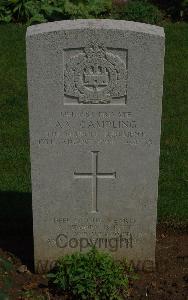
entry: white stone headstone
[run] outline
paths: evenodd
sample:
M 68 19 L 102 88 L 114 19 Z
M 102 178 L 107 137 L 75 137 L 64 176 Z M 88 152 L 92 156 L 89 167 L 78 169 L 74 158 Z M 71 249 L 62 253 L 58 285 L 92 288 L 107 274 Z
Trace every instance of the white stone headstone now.
M 164 31 L 161 27 L 132 22 L 109 20 L 73 20 L 30 26 L 27 31 L 27 55 L 31 153 L 34 243 L 36 270 L 41 263 L 49 268 L 59 256 L 76 251 L 86 251 L 93 245 L 102 250 L 110 251 L 117 259 L 125 257 L 136 262 L 155 261 L 156 223 L 158 188 L 161 118 L 163 82 L 164 48 Z

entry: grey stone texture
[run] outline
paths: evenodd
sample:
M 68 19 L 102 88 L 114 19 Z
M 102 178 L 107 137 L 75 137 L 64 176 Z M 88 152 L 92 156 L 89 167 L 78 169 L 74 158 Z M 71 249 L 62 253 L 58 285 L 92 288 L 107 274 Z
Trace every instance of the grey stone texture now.
M 32 180 L 33 215 L 35 261 L 36 271 L 42 272 L 50 269 L 57 258 L 67 253 L 87 250 L 93 245 L 102 250 L 110 252 L 117 260 L 125 257 L 137 264 L 154 263 L 155 259 L 156 227 L 159 166 L 164 54 L 164 31 L 161 27 L 132 22 L 109 20 L 76 20 L 56 22 L 32 26 L 27 29 L 27 54 L 30 136 Z

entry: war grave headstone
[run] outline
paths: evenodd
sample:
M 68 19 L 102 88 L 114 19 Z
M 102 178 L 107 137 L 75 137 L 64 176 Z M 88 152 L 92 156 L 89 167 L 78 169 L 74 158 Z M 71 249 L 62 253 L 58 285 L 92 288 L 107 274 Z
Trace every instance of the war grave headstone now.
M 111 253 L 118 259 L 125 257 L 134 261 L 155 261 L 156 226 L 159 166 L 161 119 L 163 83 L 164 51 L 164 30 L 160 27 L 133 22 L 109 20 L 75 20 L 49 23 L 31 26 L 27 31 L 27 54 L 30 136 L 32 183 L 33 215 L 35 262 L 36 267 L 41 263 L 50 265 L 60 256 L 77 251 L 86 251 L 92 246 Z

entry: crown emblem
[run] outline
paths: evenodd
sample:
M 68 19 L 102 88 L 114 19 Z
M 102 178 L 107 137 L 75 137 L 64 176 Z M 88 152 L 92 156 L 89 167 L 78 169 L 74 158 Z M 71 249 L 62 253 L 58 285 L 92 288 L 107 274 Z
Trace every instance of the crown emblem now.
M 65 67 L 64 82 L 64 89 L 65 95 L 70 96 L 78 99 L 78 103 L 89 104 L 105 104 L 109 103 L 114 99 L 126 96 L 127 86 L 127 71 L 126 66 L 124 62 L 120 57 L 109 52 L 107 50 L 104 46 L 97 43 L 91 43 L 84 48 L 83 53 L 81 53 L 72 57 L 67 62 Z

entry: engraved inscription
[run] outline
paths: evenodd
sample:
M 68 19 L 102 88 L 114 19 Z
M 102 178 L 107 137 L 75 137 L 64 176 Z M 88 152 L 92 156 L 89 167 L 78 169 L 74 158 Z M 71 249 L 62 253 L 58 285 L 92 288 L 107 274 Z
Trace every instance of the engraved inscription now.
M 119 111 L 115 112 L 111 111 L 110 112 L 102 111 L 97 112 L 95 111 L 78 111 L 74 112 L 71 110 L 69 111 L 60 112 L 60 116 L 53 128 L 44 135 L 46 136 L 41 136 L 38 141 L 40 146 L 51 146 L 59 144 L 63 144 L 67 146 L 86 145 L 91 145 L 93 146 L 107 144 L 124 144 L 132 146 L 136 146 L 141 144 L 149 148 L 152 144 L 152 139 L 147 134 L 143 128 L 141 128 L 132 112 L 128 111 L 121 112 Z
M 98 179 L 115 179 L 116 177 L 116 172 L 108 173 L 102 173 L 98 172 L 98 155 L 99 151 L 92 151 L 92 172 L 90 173 L 82 173 L 74 172 L 74 178 L 83 179 L 81 178 L 88 179 L 92 179 L 92 212 L 94 213 L 98 211 L 97 204 L 97 185 Z
M 68 104 L 72 104 L 71 99 L 73 98 L 77 99 L 77 104 L 107 104 L 115 100 L 114 103 L 119 99 L 121 103 L 125 104 L 127 91 L 127 80 L 128 74 L 127 67 L 127 63 L 122 60 L 119 56 L 109 52 L 103 45 L 96 43 L 89 44 L 84 48 L 83 52 L 69 58 L 65 66 L 64 81 L 64 89 L 65 95 L 69 97 Z

